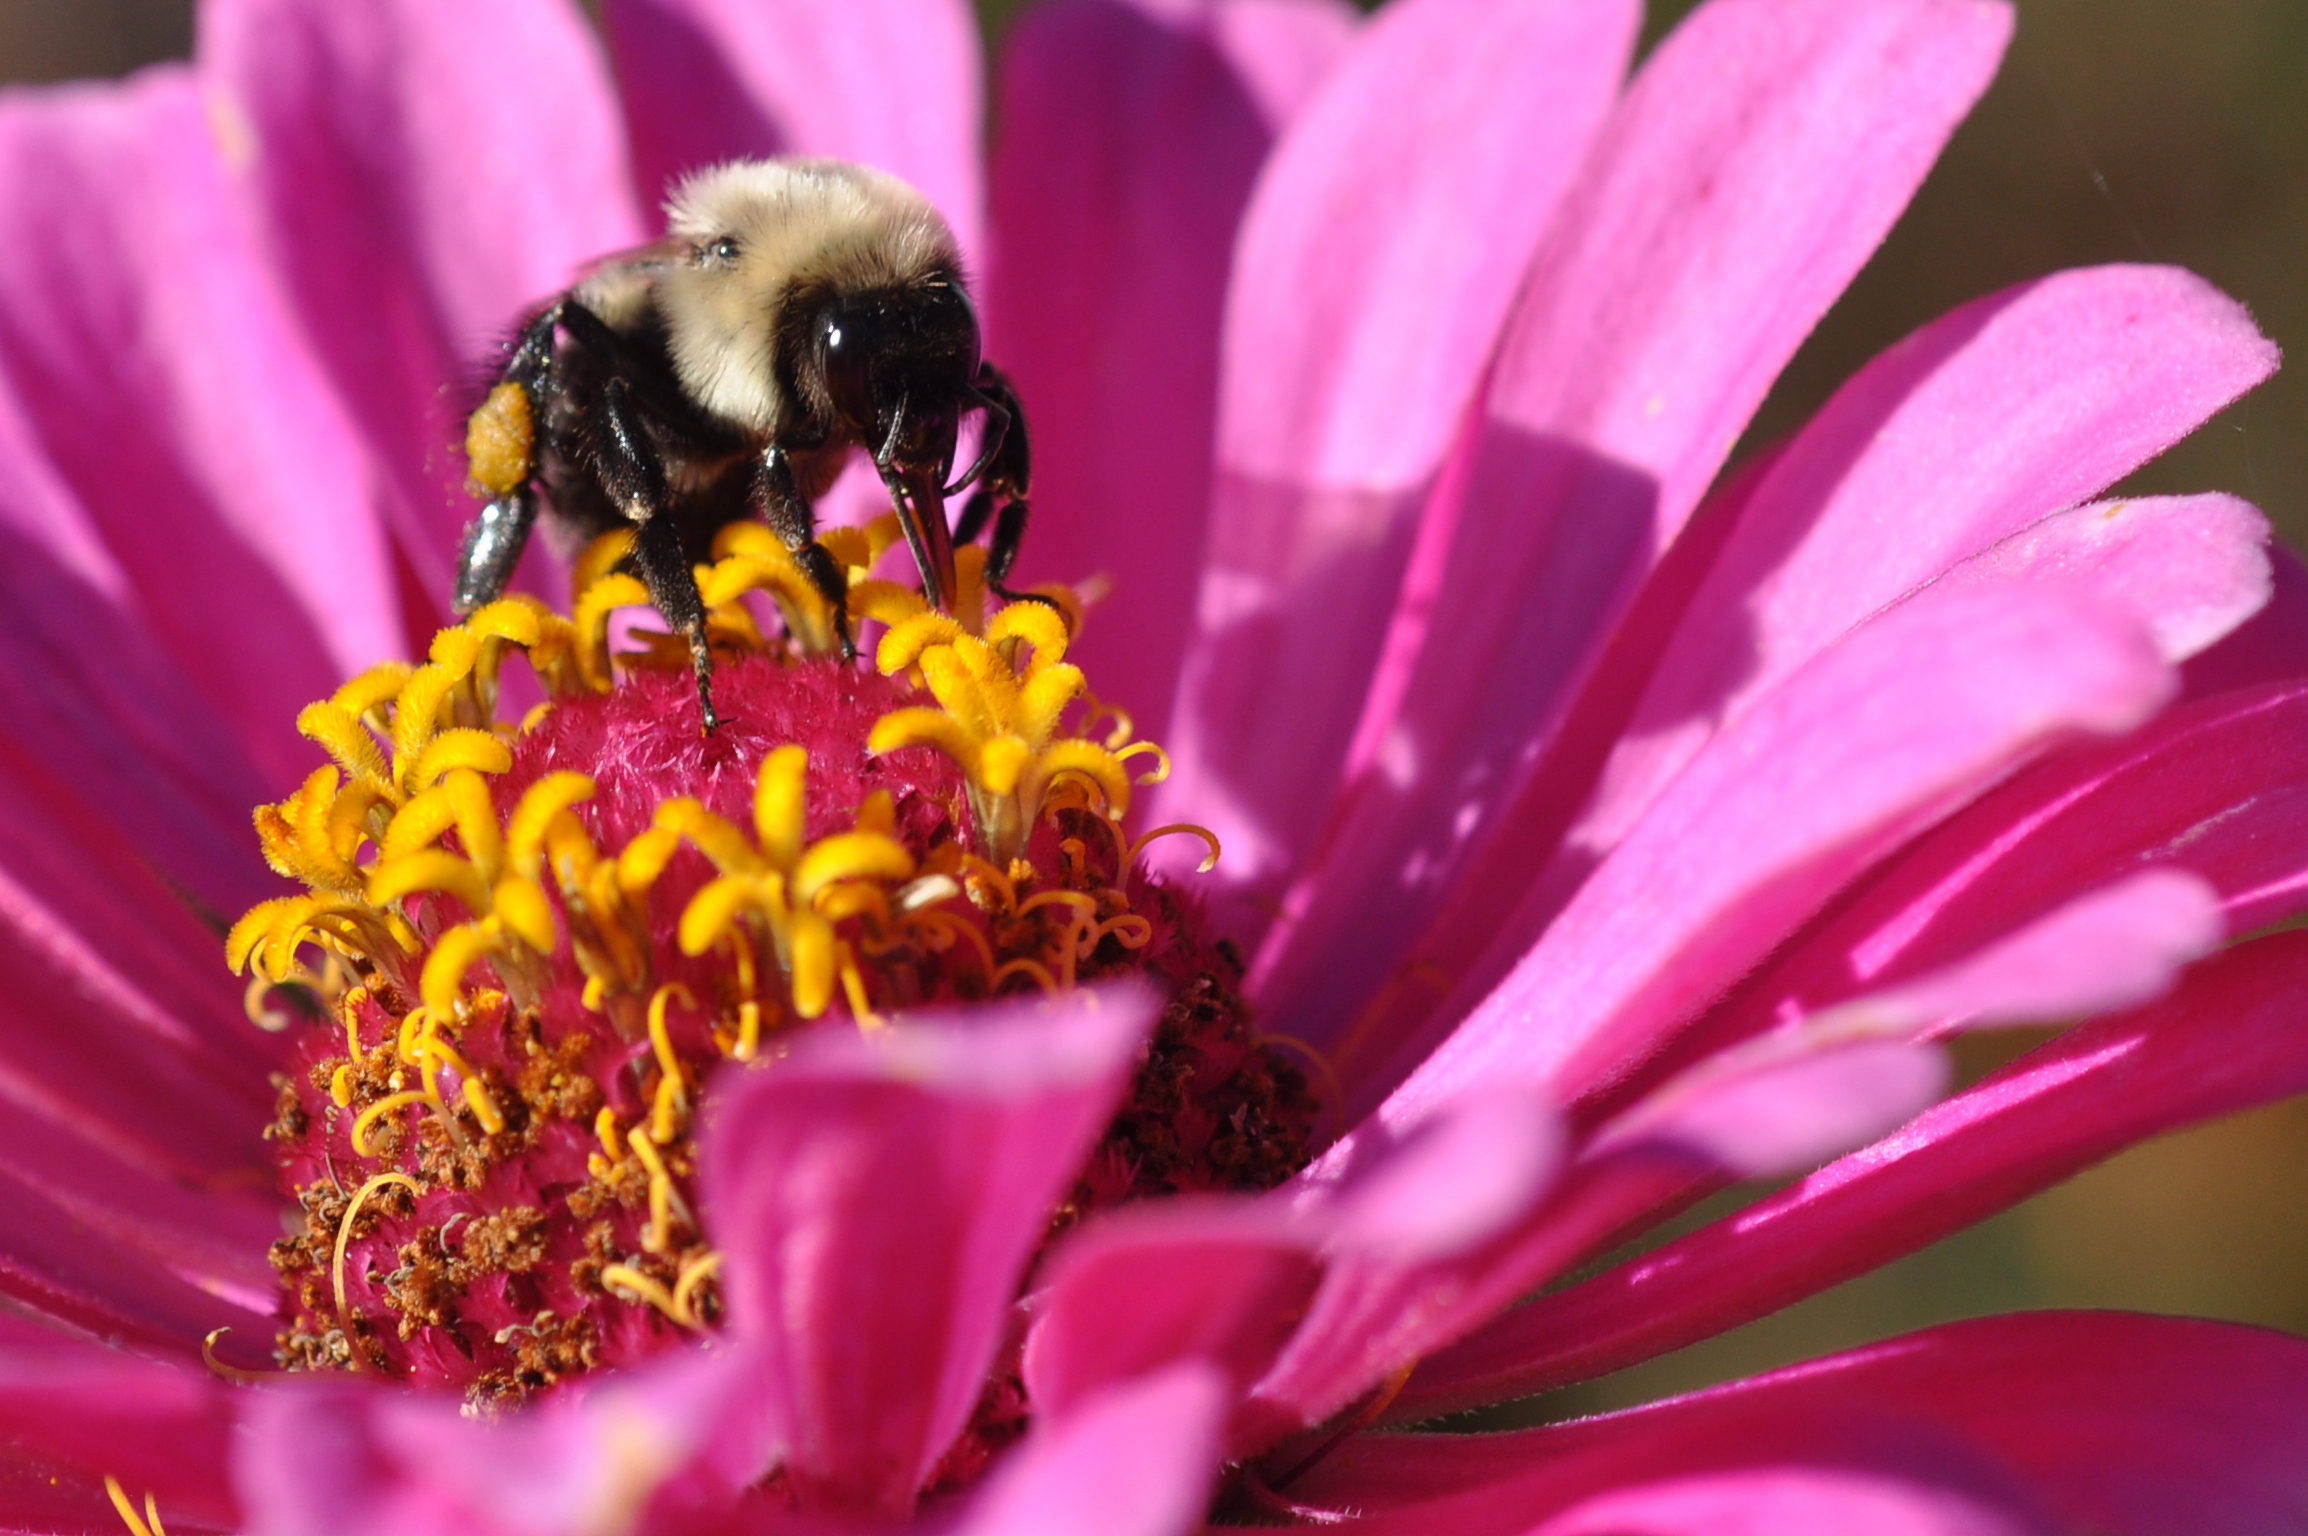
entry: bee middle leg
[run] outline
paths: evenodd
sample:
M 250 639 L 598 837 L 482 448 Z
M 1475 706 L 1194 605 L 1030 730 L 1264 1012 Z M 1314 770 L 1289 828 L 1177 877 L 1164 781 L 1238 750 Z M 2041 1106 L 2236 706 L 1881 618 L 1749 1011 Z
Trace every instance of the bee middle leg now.
M 705 626 L 705 608 L 678 529 L 670 513 L 664 468 L 643 430 L 623 379 L 610 378 L 601 397 L 602 433 L 596 452 L 596 468 L 604 490 L 636 529 L 635 564 L 655 606 L 670 627 L 685 636 L 692 656 L 705 734 L 710 734 L 720 723 L 711 698 L 712 659 Z
M 757 495 L 765 520 L 830 607 L 841 660 L 854 661 L 857 652 L 847 619 L 847 574 L 828 550 L 815 539 L 814 512 L 799 485 L 784 449 L 773 444 L 762 453 L 757 476 Z

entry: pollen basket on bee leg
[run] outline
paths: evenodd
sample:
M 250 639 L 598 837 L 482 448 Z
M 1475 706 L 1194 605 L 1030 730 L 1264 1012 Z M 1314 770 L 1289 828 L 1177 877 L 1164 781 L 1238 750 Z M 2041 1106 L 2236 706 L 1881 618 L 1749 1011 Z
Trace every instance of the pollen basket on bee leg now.
M 472 483 L 489 495 L 507 495 L 527 482 L 534 468 L 535 418 L 527 390 L 517 383 L 509 381 L 498 383 L 467 421 L 465 449 Z

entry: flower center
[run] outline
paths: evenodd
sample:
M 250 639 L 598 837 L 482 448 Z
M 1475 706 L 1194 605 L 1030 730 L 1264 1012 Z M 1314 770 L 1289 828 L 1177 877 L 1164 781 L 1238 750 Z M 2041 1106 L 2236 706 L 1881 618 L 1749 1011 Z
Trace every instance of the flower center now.
M 255 907 L 230 935 L 229 960 L 251 973 L 251 1016 L 285 990 L 309 1016 L 268 1133 L 304 1225 L 272 1252 L 285 1287 L 277 1355 L 286 1368 L 362 1370 L 461 1392 L 478 1410 L 520 1401 L 592 1368 L 629 1364 L 719 1320 L 711 1214 L 697 1201 L 694 1111 L 709 1075 L 726 1061 L 774 1063 L 782 1035 L 810 1028 L 877 1029 L 908 1012 L 1144 974 L 1170 998 L 1133 1092 L 1052 1221 L 1053 1231 L 1100 1207 L 1181 1190 L 1270 1188 L 1305 1163 L 1317 1104 L 1303 1075 L 1245 1016 L 1235 954 L 1205 937 L 1199 904 L 1143 870 L 1124 829 L 1135 757 L 1162 758 L 1094 700 L 1065 654 L 1077 610 L 1064 590 L 984 616 L 976 550 L 964 554 L 959 619 L 867 574 L 893 534 L 888 521 L 826 538 L 852 573 L 852 619 L 885 625 L 872 669 L 831 660 L 832 616 L 766 529 L 734 525 L 701 572 L 725 724 L 701 738 L 686 646 L 640 631 L 613 655 L 611 612 L 646 601 L 613 535 L 582 560 L 570 617 L 523 597 L 494 604 L 437 636 L 425 664 L 375 667 L 299 717 L 333 761 L 256 819 L 268 861 L 308 889 Z M 1023 1423 L 1026 1409 L 1007 1369 L 998 1371 L 945 1476 L 966 1482 Z M 514 724 L 498 718 L 520 654 L 545 697 Z

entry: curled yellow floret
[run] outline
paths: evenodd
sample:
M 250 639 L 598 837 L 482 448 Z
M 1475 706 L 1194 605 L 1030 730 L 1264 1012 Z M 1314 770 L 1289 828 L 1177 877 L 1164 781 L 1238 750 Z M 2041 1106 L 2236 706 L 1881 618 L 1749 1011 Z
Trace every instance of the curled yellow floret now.
M 858 828 L 809 843 L 804 822 L 805 748 L 787 744 L 768 753 L 760 766 L 754 803 L 754 837 L 689 798 L 659 806 L 655 826 L 696 846 L 721 871 L 685 908 L 676 934 L 686 954 L 703 955 L 724 941 L 743 946 L 765 936 L 790 982 L 795 1011 L 804 1019 L 820 1017 L 831 1004 L 838 984 L 855 1000 L 865 994 L 854 951 L 835 931 L 837 917 L 886 907 L 886 888 L 912 878 L 915 858 L 894 836 L 867 823 L 888 815 L 871 800 Z M 880 1021 L 859 1008 L 859 1022 L 870 1027 Z
M 1101 740 L 1064 732 L 1063 717 L 1078 703 L 1088 703 L 1084 724 L 1101 712 L 1089 697 L 1081 670 L 1065 660 L 1073 621 L 1055 605 L 1025 601 L 1002 608 L 985 624 L 982 636 L 970 633 L 953 617 L 923 608 L 894 618 L 876 651 L 876 665 L 887 675 L 914 668 L 939 706 L 895 710 L 878 721 L 867 744 L 877 754 L 919 745 L 934 748 L 953 760 L 964 776 L 986 850 L 997 866 L 1019 857 L 1043 808 L 1060 783 L 1077 782 L 1106 817 L 1118 821 L 1127 811 L 1134 782 L 1155 782 L 1167 772 L 1167 759 L 1150 743 L 1127 743 L 1127 720 Z M 1125 759 L 1149 751 L 1157 757 L 1156 771 L 1134 781 Z

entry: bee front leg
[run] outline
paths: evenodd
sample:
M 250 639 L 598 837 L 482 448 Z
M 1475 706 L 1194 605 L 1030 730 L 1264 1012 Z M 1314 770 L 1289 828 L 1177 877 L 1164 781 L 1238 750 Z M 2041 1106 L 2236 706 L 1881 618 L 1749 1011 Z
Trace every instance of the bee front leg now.
M 614 503 L 636 527 L 635 564 L 655 606 L 669 626 L 687 638 L 695 672 L 704 731 L 708 735 L 721 724 L 711 698 L 712 659 L 705 626 L 705 608 L 677 528 L 667 510 L 667 489 L 662 463 L 642 430 L 623 379 L 611 378 L 602 392 L 602 440 L 597 450 L 597 473 Z
M 774 444 L 763 452 L 757 477 L 757 497 L 767 523 L 829 605 L 842 660 L 855 660 L 856 649 L 847 618 L 847 575 L 829 551 L 815 539 L 813 509 L 800 487 L 784 449 Z
M 1015 592 L 1005 584 L 1024 538 L 1030 514 L 1028 495 L 1031 476 L 1030 444 L 1023 408 L 1007 378 L 990 364 L 982 364 L 975 387 L 991 414 L 999 413 L 1002 429 L 1001 440 L 983 469 L 980 487 L 966 505 L 954 534 L 956 544 L 972 542 L 990 521 L 993 530 L 987 546 L 986 586 L 1007 603 L 1029 601 L 1058 606 L 1043 594 Z

